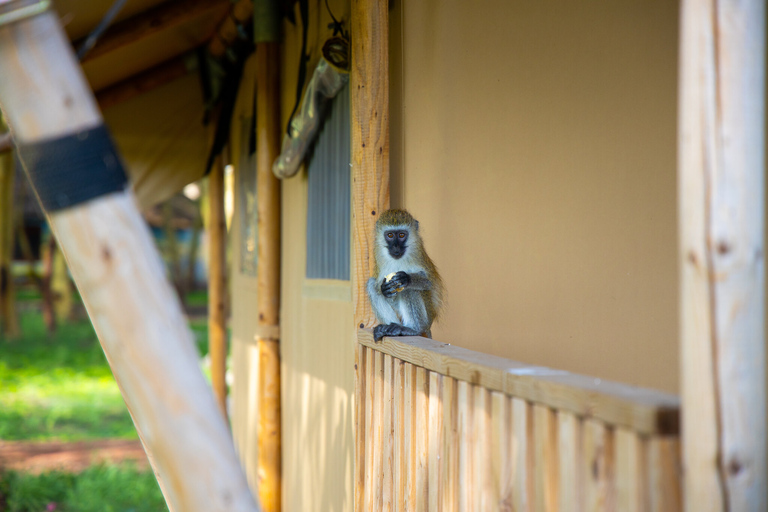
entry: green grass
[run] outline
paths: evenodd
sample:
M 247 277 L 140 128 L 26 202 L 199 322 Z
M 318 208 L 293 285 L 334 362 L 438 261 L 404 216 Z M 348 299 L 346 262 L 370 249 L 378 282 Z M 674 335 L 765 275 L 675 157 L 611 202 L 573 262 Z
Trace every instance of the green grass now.
M 54 335 L 47 334 L 39 312 L 30 311 L 20 314 L 22 338 L 11 341 L 0 338 L 0 440 L 57 440 L 68 441 L 101 438 L 137 438 L 134 427 L 89 320 L 60 324 Z
M 89 320 L 60 323 L 55 334 L 48 335 L 39 310 L 27 307 L 20 314 L 22 336 L 12 342 L 0 336 L 0 440 L 58 441 L 74 441 L 105 438 L 137 438 L 136 432 Z M 116 466 L 104 465 L 94 466 L 79 474 L 56 471 L 34 476 L 16 471 L 0 472 L 0 512 L 42 512 L 48 510 L 59 512 L 146 512 L 168 511 L 152 471 L 138 471 L 133 465 L 124 464 Z M 201 357 L 207 353 L 207 319 L 194 319 L 190 323 Z M 23 289 L 18 291 L 18 301 L 39 302 L 39 295 L 35 290 Z M 205 299 L 204 295 L 193 299 L 198 302 Z
M 59 512 L 157 512 L 168 511 L 152 471 L 139 471 L 131 463 L 114 466 L 99 465 L 94 466 L 77 475 L 58 471 L 49 472 L 38 475 L 30 475 L 13 471 L 0 474 L 0 510 L 11 512 L 42 512 L 48 510 Z

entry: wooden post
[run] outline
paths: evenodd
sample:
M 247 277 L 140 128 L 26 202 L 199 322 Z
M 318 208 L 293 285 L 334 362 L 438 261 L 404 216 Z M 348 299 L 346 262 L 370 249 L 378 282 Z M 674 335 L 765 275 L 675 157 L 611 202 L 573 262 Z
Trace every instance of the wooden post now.
M 258 42 L 256 51 L 257 117 L 256 123 L 257 151 L 257 206 L 258 212 L 257 307 L 259 323 L 259 332 L 256 337 L 259 350 L 259 400 L 258 467 L 260 500 L 265 511 L 276 512 L 281 511 L 281 408 L 279 328 L 280 282 L 280 182 L 272 172 L 272 165 L 280 151 L 280 123 L 279 42 Z
M 351 16 L 351 70 L 350 74 L 352 147 L 353 253 L 354 268 L 353 277 L 353 298 L 355 309 L 355 323 L 359 328 L 372 327 L 376 321 L 365 290 L 366 282 L 373 272 L 372 238 L 376 219 L 381 212 L 389 208 L 389 98 L 388 39 L 389 35 L 388 2 L 384 0 L 353 0 Z M 361 510 L 363 505 L 364 469 L 365 456 L 364 441 L 358 434 L 355 443 L 355 510 Z M 362 385 L 359 345 L 355 346 L 355 394 L 360 395 Z M 355 433 L 369 429 L 370 425 L 362 425 L 366 417 L 356 407 L 355 412 Z
M 768 510 L 766 462 L 766 423 L 764 305 L 764 270 L 765 3 L 760 1 L 684 0 L 682 6 L 679 136 L 679 173 L 682 367 L 684 498 L 686 511 L 761 511 Z
M 0 151 L 0 316 L 2 320 L 2 335 L 9 340 L 19 336 L 20 331 L 15 302 L 15 289 L 12 272 L 14 237 L 15 224 L 14 219 L 14 186 L 15 164 L 12 150 Z M 0 131 L 4 131 L 4 126 L 0 118 Z
M 226 224 L 224 206 L 224 173 L 223 156 L 218 156 L 208 177 L 208 252 L 209 256 L 208 267 L 208 288 L 209 292 L 208 303 L 209 312 L 208 323 L 209 351 L 211 367 L 211 382 L 219 407 L 224 418 L 228 418 L 226 405 L 227 393 L 225 377 L 227 348 L 226 329 L 227 314 L 226 245 Z
M 226 425 L 198 365 L 198 356 L 177 297 L 165 276 L 164 269 L 146 224 L 138 211 L 131 190 L 113 193 L 47 214 L 77 285 L 171 511 L 237 511 L 250 512 L 259 510 L 250 493 Z M 19 146 L 74 134 L 104 122 L 55 13 L 50 12 L 0 27 L 0 102 Z

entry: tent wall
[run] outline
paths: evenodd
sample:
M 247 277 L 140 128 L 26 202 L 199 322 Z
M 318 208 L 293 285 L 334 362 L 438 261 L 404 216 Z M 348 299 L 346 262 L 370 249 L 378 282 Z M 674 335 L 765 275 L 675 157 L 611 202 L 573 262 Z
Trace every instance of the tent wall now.
M 391 15 L 391 128 L 392 206 L 406 206 L 421 222 L 427 247 L 446 281 L 449 307 L 443 321 L 432 331 L 435 338 L 474 350 L 522 361 L 669 391 L 678 390 L 676 151 L 678 5 L 663 0 L 589 3 L 490 1 L 482 5 L 449 0 L 440 2 L 402 2 Z
M 280 329 L 282 392 L 283 510 L 320 511 L 352 511 L 354 352 L 353 308 L 350 281 L 306 279 L 306 232 L 308 195 L 306 170 L 302 169 L 298 175 L 282 182 L 281 324 Z M 234 379 L 232 390 L 232 424 L 235 440 L 252 486 L 256 485 L 257 427 L 258 352 L 253 340 L 258 328 L 256 314 L 256 278 L 239 271 L 242 228 L 239 212 L 241 195 L 236 191 L 233 224 L 231 235 L 232 331 L 232 364 Z M 297 25 L 284 24 L 281 79 L 281 126 L 285 127 L 294 104 L 301 43 L 301 23 L 297 6 Z M 311 55 L 308 66 L 308 81 L 318 60 L 323 43 L 332 33 L 327 27 L 331 20 L 324 3 L 310 3 L 307 50 Z M 239 130 L 243 119 L 251 116 L 254 69 L 248 67 L 232 123 L 231 151 L 236 174 L 242 172 Z M 349 20 L 349 1 L 332 0 L 329 5 L 337 19 Z

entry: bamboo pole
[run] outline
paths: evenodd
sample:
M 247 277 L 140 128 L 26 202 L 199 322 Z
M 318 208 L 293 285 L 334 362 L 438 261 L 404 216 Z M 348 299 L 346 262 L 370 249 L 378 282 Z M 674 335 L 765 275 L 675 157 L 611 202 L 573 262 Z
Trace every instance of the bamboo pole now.
M 197 354 L 177 298 L 166 278 L 158 253 L 130 190 L 104 195 L 69 208 L 46 213 L 67 260 L 96 331 L 171 510 L 178 511 L 259 511 L 250 493 L 226 425 L 198 365 Z M 0 27 L 0 102 L 19 146 L 73 134 L 102 124 L 102 118 L 55 14 L 50 12 Z
M 209 311 L 208 322 L 209 351 L 211 368 L 211 382 L 222 416 L 227 420 L 227 390 L 225 381 L 227 346 L 226 331 L 227 309 L 226 295 L 227 291 L 226 270 L 226 224 L 224 206 L 224 173 L 223 156 L 218 156 L 208 177 L 208 296 L 208 307 Z
M 723 511 L 763 511 L 768 509 L 766 462 L 766 423 L 764 309 L 764 275 L 765 3 L 760 1 L 684 0 L 682 4 L 679 135 L 679 189 L 680 218 L 682 423 L 685 509 L 690 512 Z
M 350 78 L 351 104 L 352 174 L 353 257 L 354 267 L 352 275 L 355 324 L 360 328 L 372 327 L 376 320 L 369 303 L 365 289 L 366 282 L 373 272 L 372 247 L 375 222 L 380 213 L 389 208 L 389 96 L 388 41 L 389 33 L 388 2 L 384 0 L 353 0 L 351 16 L 351 67 Z M 364 444 L 355 439 L 355 487 L 354 494 L 355 510 L 361 510 L 365 496 L 363 467 L 366 462 Z M 360 345 L 355 343 L 355 392 L 358 396 L 363 390 L 360 353 Z M 355 431 L 358 436 L 365 421 L 364 411 L 355 408 Z M 367 423 L 364 428 L 371 429 Z
M 265 511 L 276 512 L 281 511 L 281 405 L 279 331 L 280 278 L 280 182 L 272 173 L 272 165 L 280 151 L 280 123 L 279 42 L 259 42 L 256 50 L 257 118 L 256 122 L 257 160 L 258 256 L 257 263 L 257 284 L 258 290 L 257 307 L 260 332 L 256 336 L 259 352 L 259 415 L 258 448 L 259 495 Z

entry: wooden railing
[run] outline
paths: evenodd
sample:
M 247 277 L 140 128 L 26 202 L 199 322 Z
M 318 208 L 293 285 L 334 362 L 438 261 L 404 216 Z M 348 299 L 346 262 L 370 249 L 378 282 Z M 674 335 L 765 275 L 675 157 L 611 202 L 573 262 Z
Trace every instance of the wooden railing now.
M 681 510 L 679 434 L 679 401 L 676 396 L 541 367 L 536 367 L 455 347 L 425 338 L 388 338 L 375 343 L 369 330 L 360 330 L 357 361 L 355 511 L 557 511 L 674 511 Z

